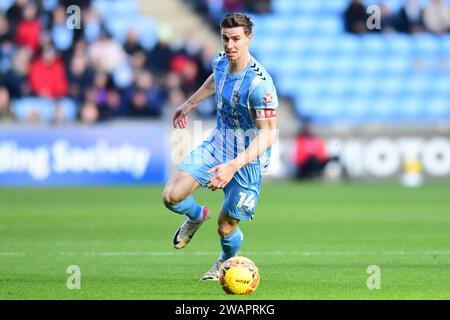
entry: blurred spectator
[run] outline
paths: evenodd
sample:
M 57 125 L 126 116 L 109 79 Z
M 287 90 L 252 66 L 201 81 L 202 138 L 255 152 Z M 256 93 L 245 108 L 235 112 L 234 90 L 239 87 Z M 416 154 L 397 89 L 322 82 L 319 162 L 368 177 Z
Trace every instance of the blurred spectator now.
M 137 30 L 133 28 L 130 28 L 127 33 L 124 45 L 124 49 L 127 54 L 132 55 L 137 52 L 143 52 L 145 51 L 141 44 L 139 42 L 139 34 Z
M 51 120 L 53 124 L 65 124 L 68 120 L 67 116 L 65 112 L 64 106 L 60 103 L 56 103 L 54 106 L 53 110 L 53 114 Z
M 42 51 L 42 55 L 32 62 L 29 77 L 30 86 L 33 92 L 34 93 L 39 96 L 49 98 L 57 98 L 65 96 L 68 94 L 68 84 L 64 66 L 62 60 L 58 57 L 54 48 L 50 47 L 45 47 Z
M 213 58 L 217 51 L 215 47 L 207 44 L 202 49 L 197 58 L 198 60 L 198 82 L 200 86 L 210 75 L 211 73 L 211 62 Z
M 122 98 L 120 93 L 117 89 L 113 88 L 109 88 L 106 93 L 106 98 L 103 104 L 100 105 L 99 108 L 100 113 L 99 118 L 101 120 L 110 120 L 117 117 L 125 116 L 127 115 L 127 111 L 122 101 Z
M 174 72 L 169 72 L 165 77 L 164 84 L 167 91 L 169 91 L 175 89 L 179 89 L 181 86 L 181 79 L 180 75 Z
M 106 103 L 107 93 L 108 89 L 112 87 L 112 80 L 110 76 L 105 72 L 97 71 L 94 75 L 92 86 L 89 90 L 87 94 L 89 98 L 87 98 L 97 105 L 101 105 Z
M 99 38 L 92 43 L 88 49 L 88 54 L 90 61 L 96 70 L 105 72 L 110 73 L 112 72 L 126 62 L 126 54 L 124 50 L 121 45 L 111 38 L 111 37 L 104 29 L 101 33 Z
M 96 104 L 91 101 L 86 101 L 82 106 L 80 112 L 80 121 L 83 123 L 88 124 L 92 124 L 98 122 L 100 115 L 100 113 L 98 109 Z
M 412 34 L 419 33 L 424 31 L 423 20 L 423 9 L 420 4 L 419 0 L 406 0 L 404 4 L 400 9 L 398 14 L 397 23 L 397 30 L 401 32 L 406 33 Z
M 381 29 L 377 30 L 377 29 L 372 30 L 372 31 L 377 32 L 389 33 L 390 32 L 395 32 L 395 21 L 394 16 L 391 12 L 390 8 L 383 2 L 379 2 L 378 6 L 380 10 L 381 17 L 380 26 Z
M 165 101 L 165 95 L 160 86 L 150 72 L 143 70 L 137 74 L 134 87 L 132 92 L 131 111 L 132 116 L 148 116 L 157 117 L 161 116 L 163 112 L 163 108 Z
M 369 16 L 366 11 L 366 7 L 364 5 L 361 0 L 351 0 L 349 5 L 343 13 L 344 17 L 344 23 L 345 31 L 356 34 L 362 34 L 368 32 L 367 23 Z
M 15 0 L 14 4 L 6 11 L 6 14 L 11 30 L 16 30 L 17 28 L 17 24 L 22 20 L 24 7 L 25 7 L 28 1 L 29 0 Z
M 14 120 L 11 110 L 10 106 L 11 102 L 9 93 L 6 87 L 0 87 L 0 120 Z
M 37 124 L 43 122 L 41 115 L 37 109 L 38 108 L 32 107 L 31 107 L 29 112 L 24 120 L 25 120 L 26 123 L 33 124 Z
M 317 178 L 321 177 L 324 167 L 330 160 L 326 150 L 325 143 L 321 138 L 313 133 L 312 123 L 309 121 L 305 121 L 301 130 L 298 134 L 295 140 L 295 157 L 294 161 L 297 169 L 296 176 L 301 179 L 308 178 Z
M 169 71 L 169 65 L 173 55 L 173 52 L 168 42 L 164 39 L 160 39 L 158 43 L 155 46 L 150 52 L 148 56 L 147 62 L 147 66 L 153 73 L 160 74 Z
M 243 11 L 244 7 L 244 1 L 242 0 L 223 0 L 222 7 L 222 13 L 234 12 L 238 12 Z
M 2 14 L 0 14 L 0 43 L 8 42 L 12 42 L 13 41 L 13 37 L 11 27 L 10 29 L 10 24 L 6 16 Z
M 424 24 L 427 29 L 432 32 L 436 34 L 441 34 L 446 33 L 450 31 L 450 8 L 444 0 L 431 0 L 431 2 L 425 7 L 424 12 Z
M 141 70 L 146 68 L 147 60 L 147 55 L 145 51 L 136 51 L 131 55 L 130 64 L 131 62 L 131 67 L 133 71 L 133 73 L 135 73 Z
M 130 107 L 130 116 L 135 117 L 147 117 L 151 116 L 150 107 L 149 108 L 148 98 L 145 91 L 137 89 L 132 92 L 131 102 Z
M 18 45 L 25 46 L 29 47 L 33 52 L 33 53 L 37 53 L 40 46 L 40 38 L 42 30 L 40 21 L 37 16 L 37 7 L 32 3 L 28 3 L 23 10 L 23 17 L 19 23 L 18 23 L 15 35 L 15 41 Z
M 49 47 L 54 47 L 54 46 L 50 32 L 46 30 L 45 30 L 41 33 L 40 40 L 40 48 Z M 58 53 L 62 53 L 60 50 Z
M 216 52 L 216 48 L 212 46 L 206 45 L 201 51 L 197 57 L 198 73 L 197 77 L 198 87 L 210 76 L 211 72 L 211 63 L 212 59 Z M 202 101 L 197 108 L 195 112 L 201 118 L 210 118 L 215 117 L 216 113 L 216 106 L 215 101 L 213 97 Z
M 188 96 L 192 95 L 198 87 L 197 78 L 198 80 L 198 73 L 199 69 L 197 64 L 195 60 L 183 54 L 177 54 L 172 58 L 170 65 L 170 70 L 177 73 L 181 76 L 181 87 L 184 93 Z
M 11 96 L 14 98 L 18 98 L 20 97 L 29 95 L 31 91 L 28 80 L 29 70 L 30 72 L 31 58 L 32 54 L 30 49 L 26 47 L 20 47 L 16 52 L 12 59 L 11 68 L 5 76 L 7 86 Z
M 79 102 L 81 102 L 83 98 L 83 94 L 86 90 L 89 84 L 92 83 L 94 72 L 89 66 L 87 56 L 83 53 L 76 53 L 73 57 L 70 62 L 68 70 L 69 86 L 69 95 Z
M 272 11 L 271 6 L 271 0 L 244 0 L 244 6 L 246 11 L 252 12 L 258 14 L 264 14 L 269 13 Z

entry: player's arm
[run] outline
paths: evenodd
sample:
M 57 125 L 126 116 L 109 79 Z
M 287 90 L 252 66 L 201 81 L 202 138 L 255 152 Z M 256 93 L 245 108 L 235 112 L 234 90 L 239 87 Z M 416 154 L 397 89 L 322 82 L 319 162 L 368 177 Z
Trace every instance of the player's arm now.
M 198 90 L 185 102 L 177 108 L 172 119 L 174 128 L 178 127 L 181 128 L 185 128 L 187 124 L 188 120 L 188 114 L 197 107 L 199 102 L 208 97 L 214 94 L 215 86 L 214 77 L 212 73 L 208 78 Z
M 246 149 L 237 156 L 233 161 L 229 162 L 229 166 L 230 165 L 237 171 L 247 164 L 254 160 L 275 143 L 277 129 L 276 120 L 275 116 L 274 118 L 257 120 L 256 124 L 258 128 L 258 134 L 255 138 Z
M 269 119 L 264 118 L 256 121 L 256 123 L 259 130 L 257 135 L 246 149 L 242 152 L 233 160 L 228 163 L 216 166 L 209 170 L 208 173 L 216 172 L 216 175 L 207 181 L 207 186 L 212 190 L 223 189 L 233 177 L 238 170 L 255 159 L 275 143 L 277 128 L 275 115 Z M 273 115 L 275 110 L 268 109 L 267 112 Z M 267 110 L 263 110 L 264 115 Z

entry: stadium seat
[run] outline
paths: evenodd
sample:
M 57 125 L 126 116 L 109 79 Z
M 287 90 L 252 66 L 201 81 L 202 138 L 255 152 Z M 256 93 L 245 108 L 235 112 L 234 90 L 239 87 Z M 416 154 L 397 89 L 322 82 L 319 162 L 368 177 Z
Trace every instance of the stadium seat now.
M 40 120 L 45 123 L 51 123 L 55 118 L 56 105 L 62 108 L 63 118 L 67 121 L 72 121 L 76 120 L 77 114 L 77 105 L 72 99 L 64 98 L 58 101 L 36 97 L 24 97 L 26 98 L 17 99 L 12 102 L 11 110 L 15 117 L 19 121 L 26 121 L 32 113 L 36 113 Z
M 136 29 L 139 34 L 139 40 L 142 46 L 147 49 L 151 49 L 156 44 L 157 40 L 157 26 L 156 22 L 152 19 L 148 17 L 140 16 L 130 16 L 112 15 L 105 18 L 105 23 L 106 27 L 116 41 L 123 44 L 126 38 L 127 32 L 132 28 Z
M 137 22 L 137 27 L 139 34 L 140 43 L 144 48 L 149 49 L 153 48 L 156 44 L 158 39 L 157 36 L 157 25 L 155 21 L 149 17 L 140 17 Z
M 31 98 L 23 98 L 13 101 L 11 108 L 12 112 L 18 121 L 26 121 L 32 113 L 36 113 L 40 119 L 44 122 L 48 123 L 52 121 L 54 109 L 54 103 L 52 100 L 39 98 L 29 97 Z
M 369 34 L 357 36 L 344 33 L 341 14 L 348 4 L 348 0 L 319 0 L 313 1 L 273 0 L 274 13 L 255 17 L 256 29 L 252 52 L 275 78 L 279 94 L 292 96 L 299 115 L 313 116 L 318 121 L 326 121 L 343 119 L 351 121 L 405 121 L 425 119 L 439 119 L 450 116 L 450 80 L 448 67 L 450 59 L 450 35 L 437 36 L 429 34 L 407 35 L 398 33 L 390 34 Z M 395 11 L 403 4 L 403 0 L 385 0 L 388 7 Z M 429 1 L 421 0 L 423 6 Z M 366 6 L 374 1 L 365 1 Z
M 136 0 L 129 0 L 125 1 L 121 0 L 95 0 L 92 2 L 92 6 L 102 17 L 106 18 L 109 16 L 119 16 L 119 15 L 123 17 L 128 16 L 136 17 L 140 15 L 139 10 L 138 4 Z
M 13 5 L 14 1 L 15 0 L 0 0 L 0 11 L 6 11 Z
M 55 106 L 58 105 L 62 108 L 63 112 L 64 118 L 67 121 L 75 121 L 77 118 L 78 109 L 75 101 L 69 98 L 64 98 L 56 102 Z

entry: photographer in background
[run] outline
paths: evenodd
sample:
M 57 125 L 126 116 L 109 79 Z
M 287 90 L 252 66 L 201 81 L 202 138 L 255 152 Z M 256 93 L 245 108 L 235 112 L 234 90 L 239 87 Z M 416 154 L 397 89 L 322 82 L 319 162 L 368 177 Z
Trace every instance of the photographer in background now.
M 294 161 L 296 168 L 296 178 L 301 179 L 319 178 L 322 176 L 323 170 L 328 162 L 335 159 L 330 157 L 327 152 L 324 140 L 313 132 L 313 126 L 311 120 L 306 120 L 303 124 L 301 129 L 295 139 L 295 144 Z

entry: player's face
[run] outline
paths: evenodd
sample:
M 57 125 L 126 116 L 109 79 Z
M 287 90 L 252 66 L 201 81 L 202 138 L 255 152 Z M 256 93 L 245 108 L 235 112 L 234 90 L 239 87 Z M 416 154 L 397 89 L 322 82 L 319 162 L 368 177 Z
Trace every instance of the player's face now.
M 228 60 L 233 61 L 237 61 L 248 52 L 248 48 L 253 34 L 247 36 L 244 32 L 244 27 L 236 27 L 234 28 L 222 28 L 221 32 L 222 38 L 222 42 L 224 50 L 227 56 Z

